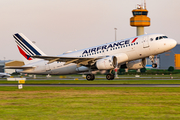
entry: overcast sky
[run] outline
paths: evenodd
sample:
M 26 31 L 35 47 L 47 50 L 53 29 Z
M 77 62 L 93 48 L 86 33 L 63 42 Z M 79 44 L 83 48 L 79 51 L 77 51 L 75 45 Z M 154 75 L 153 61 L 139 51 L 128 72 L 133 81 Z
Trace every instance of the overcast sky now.
M 0 0 L 0 39 L 1 43 L 0 50 L 0 60 L 4 60 L 4 58 L 7 60 L 21 60 L 21 56 L 17 48 L 16 44 L 12 35 L 18 32 L 22 33 L 32 41 L 35 41 L 37 46 L 45 53 L 48 55 L 58 55 L 70 50 L 72 51 L 77 48 L 77 50 L 114 41 L 115 39 L 115 33 L 114 28 L 117 28 L 117 39 L 119 40 L 125 38 L 132 37 L 136 35 L 136 28 L 130 26 L 130 17 L 132 17 L 132 11 L 136 5 L 141 3 L 141 0 Z M 148 17 L 152 18 L 151 19 L 151 26 L 145 28 L 145 33 L 162 33 L 176 40 L 180 43 L 180 4 L 180 0 L 147 0 L 147 9 L 149 12 Z

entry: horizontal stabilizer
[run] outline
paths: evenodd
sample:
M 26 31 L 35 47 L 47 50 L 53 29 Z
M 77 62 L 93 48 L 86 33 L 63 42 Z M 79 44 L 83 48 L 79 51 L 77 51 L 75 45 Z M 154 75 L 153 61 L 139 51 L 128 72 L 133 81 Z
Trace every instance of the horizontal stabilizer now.
M 21 66 L 6 66 L 8 67 L 4 67 L 4 69 L 31 69 L 36 67 L 28 66 L 23 66 L 25 67 Z

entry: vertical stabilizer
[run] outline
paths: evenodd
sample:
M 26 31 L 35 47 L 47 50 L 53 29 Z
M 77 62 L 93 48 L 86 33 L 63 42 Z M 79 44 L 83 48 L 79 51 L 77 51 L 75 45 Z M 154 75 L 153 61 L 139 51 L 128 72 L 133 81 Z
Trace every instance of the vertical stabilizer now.
M 30 56 L 39 55 L 43 55 L 44 57 L 45 53 L 40 50 L 36 45 L 25 36 L 21 33 L 17 33 L 12 36 L 15 38 L 15 41 L 19 50 L 19 51 L 23 57 L 24 63 L 26 64 L 30 64 L 30 63 L 38 61 L 40 59 L 34 59 Z

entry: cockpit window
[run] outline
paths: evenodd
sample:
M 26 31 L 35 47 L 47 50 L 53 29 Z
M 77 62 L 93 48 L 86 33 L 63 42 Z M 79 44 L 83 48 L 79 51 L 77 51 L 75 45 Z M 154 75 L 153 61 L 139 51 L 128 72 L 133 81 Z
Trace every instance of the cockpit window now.
M 157 39 L 155 40 L 160 40 L 165 38 L 169 38 L 166 36 L 160 36 L 155 38 Z
M 161 36 L 160 35 L 159 40 L 164 38 L 162 37 L 164 36 Z
M 163 38 L 169 38 L 167 36 L 163 36 Z

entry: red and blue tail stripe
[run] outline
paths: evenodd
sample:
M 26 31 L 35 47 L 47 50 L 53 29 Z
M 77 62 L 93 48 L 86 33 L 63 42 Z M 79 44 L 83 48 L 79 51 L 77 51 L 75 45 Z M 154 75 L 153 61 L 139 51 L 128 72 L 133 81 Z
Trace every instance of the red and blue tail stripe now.
M 36 46 L 29 40 L 24 36 L 22 34 L 16 33 L 18 34 L 14 34 L 13 36 L 15 39 L 19 50 L 22 55 L 28 60 L 32 60 L 31 56 L 37 55 L 41 55 L 41 54 L 36 48 L 38 47 L 34 47 Z
M 17 46 L 21 54 L 28 60 L 33 60 L 30 56 L 25 53 L 19 46 Z

